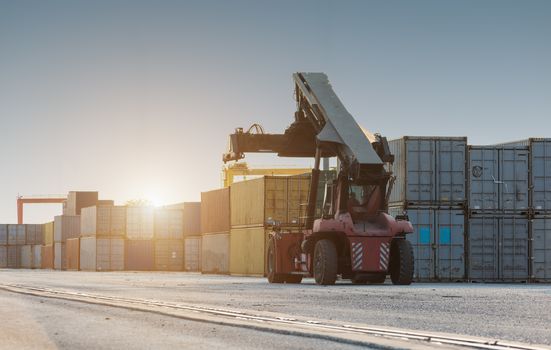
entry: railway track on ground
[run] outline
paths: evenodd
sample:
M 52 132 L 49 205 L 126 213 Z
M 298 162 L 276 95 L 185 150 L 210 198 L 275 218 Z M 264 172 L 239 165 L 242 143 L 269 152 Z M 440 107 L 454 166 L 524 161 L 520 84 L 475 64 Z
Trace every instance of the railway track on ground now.
M 499 350 L 551 350 L 551 347 L 467 336 L 428 332 L 349 324 L 344 324 L 331 321 L 308 320 L 297 316 L 271 316 L 204 306 L 188 305 L 179 303 L 145 299 L 103 295 L 14 284 L 0 284 L 0 290 L 31 296 L 58 299 L 76 302 L 129 309 L 191 320 L 279 333 L 369 346 L 375 348 L 391 348 L 410 347 L 404 344 L 410 344 L 412 349 L 430 345 L 460 348 Z M 396 340 L 404 342 L 401 346 L 397 346 L 389 340 Z

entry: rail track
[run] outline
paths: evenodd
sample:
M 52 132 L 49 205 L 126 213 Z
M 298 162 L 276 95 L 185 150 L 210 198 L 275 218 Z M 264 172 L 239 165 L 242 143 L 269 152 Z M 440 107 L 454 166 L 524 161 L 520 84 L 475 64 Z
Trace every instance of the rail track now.
M 145 299 L 102 295 L 13 284 L 0 284 L 0 290 L 37 297 L 52 298 L 76 302 L 122 308 L 154 313 L 196 321 L 213 323 L 217 324 L 306 337 L 324 339 L 352 344 L 365 345 L 375 348 L 392 348 L 401 347 L 384 340 L 395 340 L 411 342 L 412 347 L 432 345 L 478 349 L 501 350 L 551 350 L 548 346 L 527 344 L 475 337 L 420 331 L 403 330 L 384 327 L 377 327 L 348 324 L 339 324 L 335 322 L 300 319 L 294 316 L 282 317 L 269 316 L 232 310 Z

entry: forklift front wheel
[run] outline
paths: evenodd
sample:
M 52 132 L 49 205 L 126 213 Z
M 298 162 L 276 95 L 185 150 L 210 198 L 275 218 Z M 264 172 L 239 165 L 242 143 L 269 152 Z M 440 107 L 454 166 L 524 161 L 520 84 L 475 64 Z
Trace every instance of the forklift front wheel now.
M 285 274 L 278 274 L 275 272 L 276 268 L 276 258 L 275 243 L 273 238 L 269 240 L 267 256 L 267 276 L 269 283 L 285 283 Z
M 333 285 L 336 281 L 338 269 L 338 257 L 335 245 L 330 239 L 321 239 L 316 242 L 314 252 L 314 277 L 317 284 L 322 285 Z

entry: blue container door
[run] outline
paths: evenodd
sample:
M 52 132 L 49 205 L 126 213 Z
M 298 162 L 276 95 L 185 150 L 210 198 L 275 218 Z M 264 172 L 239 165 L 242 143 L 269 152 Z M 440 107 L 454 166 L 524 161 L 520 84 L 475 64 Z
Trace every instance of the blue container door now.
M 529 153 L 528 148 L 505 148 L 500 150 L 500 173 L 499 180 L 501 193 L 500 194 L 500 209 L 507 211 L 526 211 L 528 208 L 528 163 Z
M 531 142 L 530 157 L 531 155 L 531 205 L 535 210 L 540 212 L 543 214 L 551 214 L 551 139 L 547 139 L 545 140 L 535 140 Z
M 482 216 L 480 217 L 472 217 L 469 219 L 468 246 L 469 255 L 468 264 L 468 278 L 475 281 L 493 281 L 498 280 L 499 276 L 498 269 L 499 269 L 498 256 L 498 218 L 491 216 Z
M 531 236 L 533 240 L 532 243 L 532 277 L 535 281 L 544 282 L 551 282 L 551 217 L 549 218 L 537 218 L 532 221 Z
M 471 210 L 481 210 L 494 211 L 499 209 L 499 177 L 498 152 L 496 148 L 482 147 L 471 147 L 469 153 L 469 206 Z
M 524 218 L 508 217 L 504 217 L 500 219 L 500 238 L 499 242 L 500 262 L 500 279 L 504 281 L 525 281 L 529 278 L 528 269 L 528 234 L 529 230 L 528 223 L 528 219 Z

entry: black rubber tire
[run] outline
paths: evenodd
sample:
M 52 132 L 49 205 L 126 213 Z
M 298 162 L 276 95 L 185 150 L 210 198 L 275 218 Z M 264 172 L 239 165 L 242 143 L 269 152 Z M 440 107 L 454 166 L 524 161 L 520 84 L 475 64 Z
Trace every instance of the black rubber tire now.
M 279 274 L 275 273 L 275 244 L 272 238 L 269 240 L 266 265 L 267 267 L 267 278 L 270 283 L 284 283 L 286 275 L 284 274 Z
M 335 245 L 331 240 L 325 239 L 318 240 L 315 245 L 313 266 L 315 282 L 319 285 L 333 285 L 335 282 L 337 277 L 338 263 L 338 257 Z
M 292 284 L 299 284 L 302 282 L 303 276 L 301 275 L 287 275 L 285 278 L 285 283 Z
M 390 275 L 392 283 L 396 285 L 409 285 L 412 283 L 414 270 L 414 259 L 413 250 L 410 242 L 404 238 L 397 238 L 392 240 L 390 262 Z

